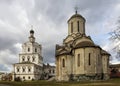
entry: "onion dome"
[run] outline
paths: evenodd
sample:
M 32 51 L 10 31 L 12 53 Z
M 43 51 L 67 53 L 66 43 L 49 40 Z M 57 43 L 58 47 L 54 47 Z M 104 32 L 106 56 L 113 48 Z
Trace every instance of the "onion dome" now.
M 30 31 L 31 34 L 34 34 L 34 30 L 32 28 Z

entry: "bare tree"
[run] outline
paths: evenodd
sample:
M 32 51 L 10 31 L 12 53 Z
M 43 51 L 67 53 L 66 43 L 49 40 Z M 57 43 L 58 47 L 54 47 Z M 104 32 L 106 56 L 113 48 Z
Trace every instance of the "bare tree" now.
M 117 42 L 115 43 L 120 42 L 120 16 L 119 18 L 116 24 L 117 24 L 117 26 L 115 30 L 109 33 L 111 35 L 110 40 L 113 42 Z M 120 48 L 120 43 L 114 47 L 113 50 L 114 51 L 116 52 L 116 56 L 115 56 L 119 61 L 120 59 L 120 51 L 119 46 Z
M 117 22 L 117 28 L 113 31 L 110 33 L 109 34 L 111 35 L 110 40 L 115 41 L 116 40 L 120 40 L 120 16 L 119 19 Z

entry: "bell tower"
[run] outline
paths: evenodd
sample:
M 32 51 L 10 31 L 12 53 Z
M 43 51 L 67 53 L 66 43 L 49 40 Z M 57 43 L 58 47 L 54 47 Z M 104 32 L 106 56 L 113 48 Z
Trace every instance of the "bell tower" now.
M 77 10 L 76 10 L 74 15 L 72 16 L 71 17 L 68 21 L 68 35 L 70 35 L 74 33 L 75 34 L 80 33 L 81 35 L 85 35 L 85 21 L 86 21 L 84 17 L 83 17 L 79 14 L 77 12 Z

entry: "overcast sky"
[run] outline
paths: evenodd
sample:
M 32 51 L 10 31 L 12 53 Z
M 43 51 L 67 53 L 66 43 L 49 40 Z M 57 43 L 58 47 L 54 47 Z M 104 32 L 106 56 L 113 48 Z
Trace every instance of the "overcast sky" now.
M 109 52 L 110 52 L 112 48 L 116 45 L 116 43 L 110 42 L 109 39 L 110 35 L 108 34 L 116 28 L 116 23 L 120 14 L 120 0 L 0 0 L 0 71 L 12 72 L 12 65 L 13 63 L 17 63 L 19 61 L 19 57 L 18 55 L 21 51 L 21 44 L 27 41 L 28 41 L 29 33 L 32 24 L 35 32 L 36 41 L 42 45 L 42 55 L 44 58 L 44 62 L 47 63 L 54 63 L 55 61 L 55 45 L 58 44 L 62 44 L 63 40 L 67 35 L 68 28 L 67 25 L 67 21 L 75 12 L 74 8 L 77 6 L 79 8 L 78 11 L 82 16 L 86 18 L 86 33 L 91 36 L 95 43 L 99 45 L 104 49 Z M 119 62 L 118 60 L 114 59 L 113 58 L 113 62 Z

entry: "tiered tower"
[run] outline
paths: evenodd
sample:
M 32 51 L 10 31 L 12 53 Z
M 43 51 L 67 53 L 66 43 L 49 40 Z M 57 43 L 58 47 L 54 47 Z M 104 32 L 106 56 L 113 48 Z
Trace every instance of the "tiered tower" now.
M 13 65 L 14 67 L 14 81 L 15 79 L 26 80 L 30 80 L 34 79 L 36 80 L 41 79 L 41 76 L 43 72 L 43 62 L 42 51 L 41 53 L 42 49 L 42 48 L 40 44 L 36 42 L 35 43 L 34 30 L 31 29 L 30 32 L 29 41 L 26 42 L 22 44 L 22 51 L 19 55 L 19 63 L 17 63 Z

